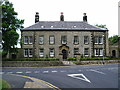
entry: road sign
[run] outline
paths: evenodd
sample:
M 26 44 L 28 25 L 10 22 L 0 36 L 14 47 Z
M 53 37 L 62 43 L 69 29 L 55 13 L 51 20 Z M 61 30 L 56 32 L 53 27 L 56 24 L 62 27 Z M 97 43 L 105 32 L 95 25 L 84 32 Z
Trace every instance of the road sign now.
M 78 79 L 91 83 L 91 81 L 86 78 L 83 74 L 68 74 L 69 77 L 70 75 L 70 77 Z

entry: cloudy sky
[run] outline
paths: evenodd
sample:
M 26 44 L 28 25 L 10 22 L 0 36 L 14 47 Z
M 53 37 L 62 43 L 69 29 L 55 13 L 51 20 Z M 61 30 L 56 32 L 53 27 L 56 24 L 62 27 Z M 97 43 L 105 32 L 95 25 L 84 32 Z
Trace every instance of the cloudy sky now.
M 92 25 L 99 24 L 105 24 L 109 30 L 109 36 L 117 35 L 118 33 L 118 3 L 120 0 L 8 0 L 14 4 L 15 11 L 18 12 L 18 17 L 19 19 L 23 19 L 25 20 L 24 25 L 24 27 L 27 27 L 33 24 L 34 24 L 35 14 L 35 12 L 39 12 L 40 18 L 39 20 L 42 21 L 59 21 L 60 12 L 64 12 L 65 21 L 82 21 L 83 13 L 87 13 L 88 19 L 88 23 Z

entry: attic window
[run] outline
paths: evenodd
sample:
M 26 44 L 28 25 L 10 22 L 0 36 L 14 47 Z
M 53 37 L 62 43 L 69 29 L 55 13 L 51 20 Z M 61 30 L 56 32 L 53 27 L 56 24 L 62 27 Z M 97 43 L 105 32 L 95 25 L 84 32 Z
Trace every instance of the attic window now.
M 44 28 L 44 26 L 41 26 L 41 28 Z
M 53 26 L 50 27 L 53 28 Z

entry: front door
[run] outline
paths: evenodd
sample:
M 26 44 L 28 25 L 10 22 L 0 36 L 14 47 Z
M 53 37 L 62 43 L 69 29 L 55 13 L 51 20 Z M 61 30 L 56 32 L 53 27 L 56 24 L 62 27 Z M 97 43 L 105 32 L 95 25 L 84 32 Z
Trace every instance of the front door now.
M 63 56 L 63 60 L 67 59 L 67 50 L 63 49 L 62 52 Z

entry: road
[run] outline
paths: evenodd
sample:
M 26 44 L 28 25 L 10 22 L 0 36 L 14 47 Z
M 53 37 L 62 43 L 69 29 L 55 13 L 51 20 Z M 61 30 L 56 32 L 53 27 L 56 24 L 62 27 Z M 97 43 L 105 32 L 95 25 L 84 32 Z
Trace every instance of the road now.
M 10 74 L 14 74 L 27 76 L 36 78 L 42 80 L 43 80 L 50 83 L 55 86 L 61 88 L 118 88 L 118 66 L 120 65 L 116 64 L 110 64 L 108 65 L 93 65 L 77 66 L 59 67 L 47 67 L 29 68 L 3 68 L 2 72 L 0 72 L 1 75 L 2 73 L 3 78 L 10 82 L 9 78 Z M 23 83 L 20 82 L 22 84 L 21 88 L 22 87 L 24 82 L 28 81 L 26 79 L 22 79 L 18 77 L 16 77 L 20 79 L 12 78 L 12 77 L 10 78 L 15 79 L 11 81 L 23 81 Z

